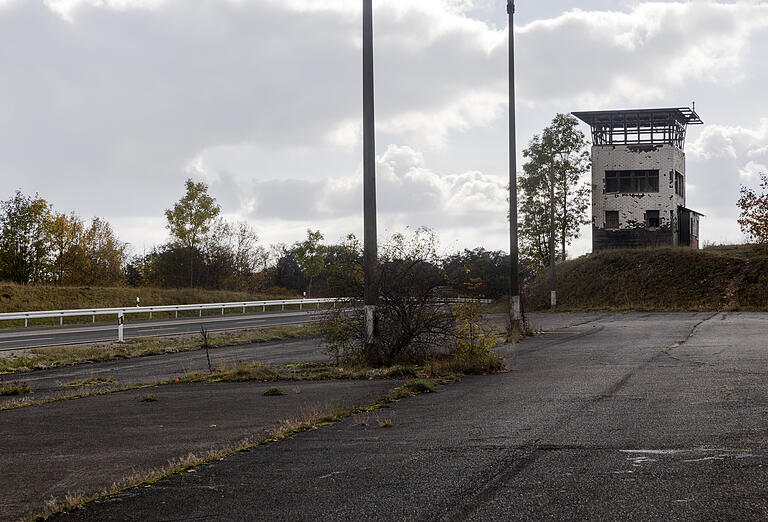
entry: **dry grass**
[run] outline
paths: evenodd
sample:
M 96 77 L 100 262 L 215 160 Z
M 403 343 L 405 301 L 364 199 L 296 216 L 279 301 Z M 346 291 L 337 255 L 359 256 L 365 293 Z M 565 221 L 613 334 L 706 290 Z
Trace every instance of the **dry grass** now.
M 141 338 L 131 339 L 123 343 L 112 342 L 91 344 L 86 346 L 64 346 L 33 349 L 22 355 L 0 358 L 0 372 L 5 371 L 21 372 L 80 364 L 98 362 L 196 350 L 201 348 L 199 334 L 158 338 Z M 300 326 L 282 326 L 221 332 L 209 334 L 209 347 L 214 348 L 241 345 L 317 335 L 320 331 L 314 324 Z
M 167 465 L 161 468 L 136 472 L 126 477 L 97 493 L 88 494 L 82 493 L 68 493 L 61 498 L 52 498 L 47 501 L 43 511 L 30 516 L 27 520 L 44 520 L 55 514 L 64 513 L 82 507 L 86 504 L 120 493 L 131 488 L 153 484 L 162 479 L 221 459 L 229 455 L 250 449 L 259 444 L 246 439 L 238 443 L 218 449 L 211 450 L 201 454 L 191 454 L 169 461 Z
M 281 421 L 278 426 L 271 434 L 273 440 L 280 440 L 299 433 L 335 423 L 355 413 L 355 409 L 335 405 L 324 407 L 314 407 L 304 411 L 299 416 Z
M 759 245 L 731 245 L 694 250 L 683 248 L 669 248 L 605 251 L 571 260 L 558 265 L 558 311 L 764 311 L 768 310 L 768 247 Z M 549 272 L 544 272 L 526 286 L 524 293 L 527 308 L 531 310 L 547 310 L 549 306 Z
M 240 361 L 233 364 L 220 366 L 213 372 L 193 372 L 179 378 L 178 382 L 234 382 L 257 381 L 263 382 L 284 381 L 351 380 L 396 379 L 411 377 L 426 379 L 439 377 L 457 379 L 461 376 L 460 372 L 447 358 L 445 361 L 433 360 L 421 366 L 415 365 L 407 366 L 397 365 L 389 367 L 377 368 L 338 365 L 334 363 L 303 363 L 291 364 L 275 367 L 259 363 L 248 364 Z
M 0 396 L 16 396 L 30 394 L 34 391 L 27 383 L 23 382 L 15 382 L 11 384 L 7 384 L 3 383 L 0 387 Z
M 155 384 L 127 387 L 116 386 L 84 387 L 71 391 L 56 392 L 39 399 L 32 397 L 23 397 L 0 402 L 0 411 L 12 410 L 26 407 L 42 405 L 60 401 L 79 399 L 89 397 L 109 394 L 117 392 L 140 389 L 155 386 Z
M 120 386 L 117 381 L 87 384 L 96 378 L 92 377 L 72 382 L 85 383 L 75 390 L 53 393 L 42 398 L 26 397 L 13 399 L 0 402 L 0 411 L 36 406 L 67 400 L 71 400 L 133 390 L 139 390 L 158 386 L 188 383 L 245 382 L 305 381 L 320 380 L 352 380 L 399 379 L 406 375 L 420 378 L 407 384 L 406 389 L 397 392 L 399 396 L 391 398 L 396 400 L 402 397 L 413 395 L 407 388 L 414 382 L 430 382 L 423 379 L 439 378 L 441 383 L 446 383 L 458 381 L 461 375 L 450 367 L 450 363 L 446 361 L 430 361 L 427 365 L 407 367 L 406 371 L 400 365 L 387 368 L 368 369 L 364 368 L 346 368 L 337 366 L 331 363 L 305 363 L 291 364 L 275 368 L 270 366 L 257 363 L 247 364 L 240 361 L 232 365 L 222 365 L 214 373 L 202 372 L 191 372 L 181 377 L 135 386 Z M 295 394 L 302 391 L 298 388 L 294 388 Z
M 93 376 L 81 379 L 80 379 L 64 384 L 64 386 L 71 387 L 96 386 L 113 383 L 116 382 L 116 378 L 112 376 Z

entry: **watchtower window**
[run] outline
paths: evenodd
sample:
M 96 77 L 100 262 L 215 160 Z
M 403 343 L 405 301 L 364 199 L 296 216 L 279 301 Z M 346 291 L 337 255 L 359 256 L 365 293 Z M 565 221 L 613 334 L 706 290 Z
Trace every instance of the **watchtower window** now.
M 618 171 L 614 170 L 605 172 L 605 193 L 638 193 L 659 192 L 659 170 L 624 170 Z
M 647 210 L 646 213 L 646 226 L 650 228 L 656 228 L 660 226 L 660 210 Z
M 685 196 L 685 188 L 684 177 L 680 172 L 675 171 L 675 192 L 678 196 L 683 197 Z
M 606 229 L 619 229 L 619 215 L 618 211 L 605 211 L 606 225 Z

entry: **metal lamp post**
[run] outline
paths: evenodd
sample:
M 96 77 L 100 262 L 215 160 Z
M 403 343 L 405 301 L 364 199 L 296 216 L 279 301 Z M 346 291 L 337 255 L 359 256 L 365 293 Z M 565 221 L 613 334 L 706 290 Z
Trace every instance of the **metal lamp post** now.
M 509 189 L 510 243 L 510 333 L 520 330 L 522 317 L 520 299 L 519 269 L 517 193 L 516 131 L 515 108 L 514 20 L 515 8 L 513 0 L 508 0 L 507 4 L 509 41 L 509 74 Z
M 370 354 L 375 342 L 375 307 L 377 303 L 378 293 L 376 280 L 377 254 L 376 190 L 375 175 L 375 136 L 374 113 L 374 78 L 373 55 L 373 15 L 372 0 L 363 0 L 363 136 L 364 234 L 364 299 L 366 322 L 366 348 Z

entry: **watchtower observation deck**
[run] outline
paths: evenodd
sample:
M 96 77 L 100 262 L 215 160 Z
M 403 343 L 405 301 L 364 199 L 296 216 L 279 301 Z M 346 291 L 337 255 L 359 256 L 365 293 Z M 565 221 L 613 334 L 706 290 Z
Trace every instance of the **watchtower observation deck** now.
M 641 145 L 672 145 L 684 150 L 687 126 L 704 124 L 693 108 L 682 108 L 668 108 L 574 112 L 573 115 L 586 123 L 591 127 L 593 145 L 614 145 L 618 146 Z

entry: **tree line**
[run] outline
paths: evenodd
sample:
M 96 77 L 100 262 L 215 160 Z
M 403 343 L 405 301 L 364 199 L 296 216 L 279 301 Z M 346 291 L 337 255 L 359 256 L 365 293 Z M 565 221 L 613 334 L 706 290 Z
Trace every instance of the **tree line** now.
M 166 287 L 192 287 L 266 293 L 297 293 L 311 296 L 356 295 L 362 291 L 362 251 L 360 241 L 351 234 L 332 244 L 322 244 L 325 238 L 320 231 L 308 230 L 306 238 L 292 244 L 262 245 L 254 229 L 247 222 L 230 222 L 220 216 L 221 209 L 205 183 L 187 179 L 183 196 L 164 213 L 170 240 L 141 254 L 132 254 L 107 221 L 98 216 L 86 221 L 75 213 L 61 213 L 39 195 L 30 196 L 17 191 L 10 199 L 0 202 L 0 279 L 21 284 L 83 285 L 105 286 L 120 285 Z M 541 134 L 535 135 L 524 150 L 525 163 L 517 185 L 520 207 L 519 235 L 523 279 L 549 267 L 553 257 L 561 260 L 567 257 L 566 248 L 579 235 L 579 227 L 588 222 L 589 186 L 584 176 L 590 169 L 588 143 L 573 116 L 558 114 Z M 508 284 L 509 255 L 476 247 L 430 261 L 445 276 L 445 286 L 459 292 L 471 278 L 482 279 L 482 293 L 492 299 L 506 294 Z M 395 234 L 388 241 L 394 252 L 407 248 L 405 242 L 424 241 L 423 245 L 410 244 L 409 248 L 430 248 L 437 239 L 431 231 L 419 229 L 411 235 Z M 552 242 L 552 227 L 556 240 Z
M 165 212 L 170 240 L 144 253 L 132 256 L 106 219 L 95 217 L 87 221 L 74 213 L 61 213 L 38 194 L 31 196 L 17 191 L 10 199 L 0 202 L 0 280 L 23 284 L 74 286 L 148 286 L 166 288 L 192 287 L 274 294 L 295 294 L 320 297 L 363 295 L 362 242 L 352 233 L 334 243 L 326 244 L 324 235 L 318 230 L 307 230 L 306 238 L 291 244 L 262 245 L 252 227 L 244 222 L 230 222 L 220 217 L 220 209 L 204 183 L 186 180 L 185 193 L 177 203 Z M 481 293 L 491 298 L 503 296 L 508 287 L 509 257 L 505 252 L 475 248 L 443 256 L 431 255 L 428 265 L 443 278 L 446 291 L 461 292 L 466 282 L 473 278 L 483 280 Z M 404 251 L 436 251 L 437 237 L 430 229 L 422 228 L 411 233 L 395 234 L 387 240 L 384 251 L 393 258 Z
M 12 281 L 21 284 L 100 285 L 108 286 L 123 282 L 126 259 L 126 245 L 118 239 L 110 224 L 97 216 L 87 222 L 74 213 L 67 214 L 56 212 L 51 204 L 37 194 L 30 196 L 17 191 L 12 197 L 0 203 L 0 280 Z

